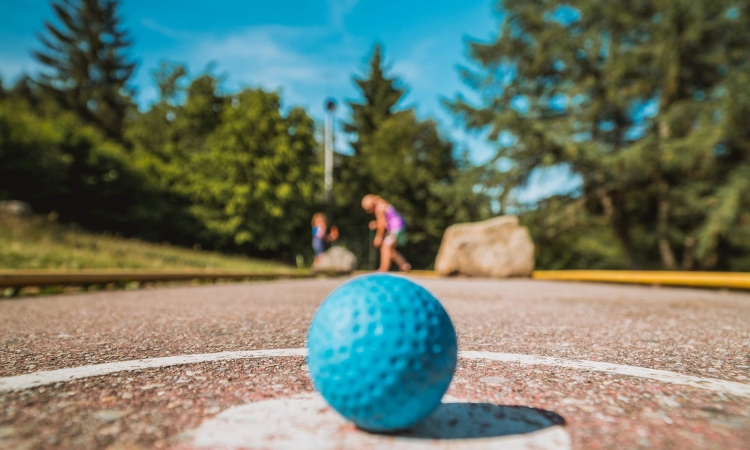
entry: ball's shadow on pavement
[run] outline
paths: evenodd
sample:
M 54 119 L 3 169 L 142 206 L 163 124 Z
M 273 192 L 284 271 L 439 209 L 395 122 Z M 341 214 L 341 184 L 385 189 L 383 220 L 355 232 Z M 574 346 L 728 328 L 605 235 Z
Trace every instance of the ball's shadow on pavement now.
M 439 439 L 446 440 L 497 437 L 530 433 L 557 425 L 565 425 L 565 419 L 558 414 L 546 410 L 521 406 L 514 406 L 498 405 L 487 403 L 472 403 L 459 402 L 455 403 L 442 403 L 438 409 L 430 416 L 410 429 L 396 434 L 400 437 L 420 439 Z

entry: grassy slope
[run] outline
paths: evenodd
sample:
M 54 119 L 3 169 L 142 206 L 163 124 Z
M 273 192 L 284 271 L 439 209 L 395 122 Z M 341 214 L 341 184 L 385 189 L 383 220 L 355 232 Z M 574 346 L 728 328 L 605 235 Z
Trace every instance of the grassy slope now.
M 40 217 L 36 217 L 24 219 L 0 215 L 0 269 L 200 269 L 221 269 L 243 271 L 285 271 L 293 268 L 276 263 L 242 257 L 228 256 L 213 252 L 191 250 L 162 244 L 153 244 L 110 236 L 93 234 L 47 221 Z

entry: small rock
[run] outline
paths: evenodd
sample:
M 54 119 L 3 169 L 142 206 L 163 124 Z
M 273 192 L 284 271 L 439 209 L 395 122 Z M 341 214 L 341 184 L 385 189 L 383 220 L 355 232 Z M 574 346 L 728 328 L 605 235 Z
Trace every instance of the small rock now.
M 673 398 L 671 397 L 661 396 L 657 398 L 657 403 L 662 407 L 667 409 L 672 408 L 678 408 L 682 405 Z
M 480 381 L 492 386 L 502 386 L 506 385 L 506 379 L 505 379 L 501 377 L 485 377 L 480 379 Z
M 22 217 L 31 215 L 32 211 L 31 206 L 27 203 L 21 201 L 13 200 L 8 201 L 0 201 L 0 215 L 5 215 Z
M 127 414 L 125 411 L 117 410 L 102 410 L 94 413 L 94 417 L 105 422 L 112 422 Z
M 672 424 L 673 423 L 672 419 L 668 417 L 666 413 L 662 411 L 655 411 L 648 407 L 643 409 L 641 415 L 642 417 L 654 420 L 661 420 L 668 424 Z
M 339 246 L 335 246 L 320 255 L 313 265 L 313 270 L 317 272 L 324 272 L 328 271 L 339 272 L 351 272 L 356 269 L 357 260 L 355 254 L 344 248 Z
M 203 410 L 203 413 L 206 414 L 215 414 L 221 411 L 221 407 L 217 406 L 212 406 Z
M 14 436 L 16 432 L 14 427 L 10 426 L 0 426 L 0 440 L 6 439 L 10 438 Z
M 96 433 L 103 436 L 118 435 L 121 431 L 121 427 L 116 424 L 112 424 L 114 425 L 107 426 L 101 429 Z

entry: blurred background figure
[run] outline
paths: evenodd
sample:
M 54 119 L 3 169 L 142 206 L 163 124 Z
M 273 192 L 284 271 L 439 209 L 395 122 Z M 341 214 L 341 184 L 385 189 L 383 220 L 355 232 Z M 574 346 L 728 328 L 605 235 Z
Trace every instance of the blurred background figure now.
M 368 194 L 362 198 L 362 206 L 365 211 L 376 216 L 376 220 L 369 222 L 370 229 L 377 230 L 373 242 L 374 248 L 380 248 L 381 254 L 381 263 L 378 271 L 385 272 L 389 270 L 392 262 L 395 262 L 401 271 L 409 271 L 412 267 L 396 249 L 405 245 L 407 241 L 406 228 L 406 224 L 402 216 L 398 213 L 394 207 L 385 200 L 378 196 L 373 194 Z
M 334 226 L 329 229 L 328 230 L 327 217 L 324 213 L 316 213 L 312 219 L 312 227 L 313 243 L 312 243 L 315 254 L 315 261 L 317 261 L 319 257 L 325 250 L 325 242 L 332 242 L 338 239 L 338 228 Z

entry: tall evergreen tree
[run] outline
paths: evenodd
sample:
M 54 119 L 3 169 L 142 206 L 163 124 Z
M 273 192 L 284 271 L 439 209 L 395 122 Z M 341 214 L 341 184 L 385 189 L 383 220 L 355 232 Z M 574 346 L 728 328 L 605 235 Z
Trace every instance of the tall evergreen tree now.
M 729 230 L 742 221 L 743 205 L 730 185 L 750 157 L 737 132 L 748 119 L 736 114 L 740 108 L 736 81 L 750 64 L 750 31 L 746 4 L 732 0 L 667 0 L 603 2 L 592 0 L 507 0 L 501 3 L 505 13 L 499 37 L 493 42 L 470 44 L 470 54 L 480 69 L 462 71 L 467 82 L 479 91 L 484 102 L 475 106 L 460 98 L 451 105 L 471 129 L 491 128 L 490 138 L 495 139 L 503 132 L 512 132 L 518 143 L 498 150 L 497 158 L 512 161 L 511 169 L 500 174 L 506 195 L 526 183 L 535 168 L 564 164 L 583 179 L 582 202 L 572 198 L 568 202 L 606 219 L 630 267 L 673 268 L 730 268 Z M 571 210 L 556 206 L 549 214 Z
M 47 69 L 39 77 L 39 85 L 63 107 L 74 112 L 85 121 L 99 127 L 111 138 L 121 139 L 126 112 L 130 104 L 131 91 L 128 83 L 132 76 L 136 65 L 128 59 L 127 50 L 131 43 L 127 33 L 122 29 L 117 0 L 63 0 L 51 4 L 59 23 L 46 22 L 46 35 L 39 36 L 43 49 L 34 53 L 35 58 Z
M 384 121 L 393 116 L 397 105 L 405 93 L 397 78 L 386 76 L 383 62 L 382 49 L 380 45 L 375 45 L 369 63 L 369 72 L 366 78 L 355 78 L 354 82 L 362 94 L 361 102 L 351 101 L 349 105 L 352 111 L 351 122 L 344 124 L 344 131 L 350 133 L 356 133 L 358 139 L 351 143 L 355 152 L 361 148 L 362 142 L 372 135 Z
M 343 205 L 352 204 L 358 204 L 360 198 L 367 193 L 371 192 L 377 187 L 373 185 L 372 169 L 361 160 L 365 155 L 362 150 L 372 139 L 383 123 L 396 114 L 396 107 L 406 91 L 399 85 L 398 79 L 394 77 L 388 77 L 385 73 L 381 46 L 375 44 L 369 63 L 369 71 L 365 78 L 355 78 L 354 82 L 363 97 L 358 101 L 350 101 L 349 106 L 352 112 L 350 121 L 343 125 L 344 132 L 354 135 L 355 139 L 350 144 L 354 153 L 351 158 L 342 158 L 340 162 L 341 168 L 337 174 L 337 183 L 344 189 L 338 189 L 339 203 Z
M 455 203 L 455 190 L 449 188 L 459 175 L 459 164 L 453 156 L 453 144 L 441 137 L 436 122 L 419 120 L 412 109 L 398 110 L 398 104 L 406 91 L 399 80 L 385 73 L 381 47 L 375 46 L 369 64 L 369 71 L 365 78 L 354 79 L 363 99 L 349 103 L 352 113 L 351 119 L 343 129 L 357 137 L 351 143 L 353 154 L 342 159 L 335 177 L 335 198 L 341 212 L 336 218 L 341 230 L 342 241 L 353 250 L 365 268 L 369 259 L 371 239 L 367 224 L 371 218 L 358 206 L 364 194 L 373 193 L 380 195 L 393 204 L 404 216 L 408 223 L 409 245 L 402 251 L 415 267 L 428 267 L 433 264 L 444 229 L 458 219 L 471 220 L 476 218 L 481 208 L 481 198 L 469 189 L 463 193 L 464 201 L 460 206 Z

